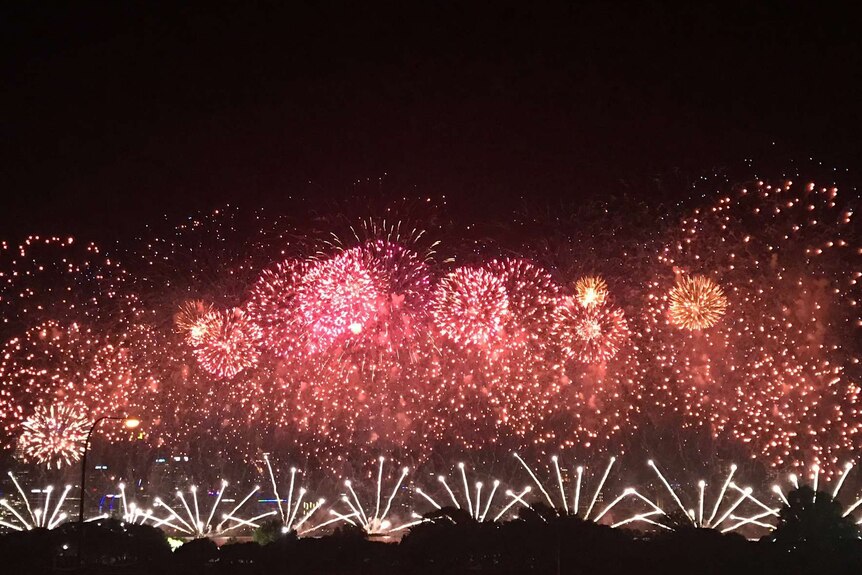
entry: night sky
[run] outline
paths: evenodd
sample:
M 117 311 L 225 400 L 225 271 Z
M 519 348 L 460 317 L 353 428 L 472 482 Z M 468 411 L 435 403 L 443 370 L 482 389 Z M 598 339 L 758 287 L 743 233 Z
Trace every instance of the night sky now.
M 78 3 L 9 2 L 0 11 L 0 60 L 4 76 L 0 90 L 0 187 L 4 191 L 0 229 L 3 239 L 32 232 L 73 233 L 109 241 L 165 213 L 177 216 L 227 203 L 285 209 L 287 196 L 339 199 L 363 190 L 354 183 L 385 178 L 387 194 L 446 195 L 466 210 L 503 209 L 518 202 L 587 198 L 621 190 L 633 194 L 654 194 L 656 187 L 643 184 L 682 174 L 683 180 L 750 156 L 779 164 L 786 158 L 815 156 L 842 168 L 858 169 L 862 155 L 862 40 L 850 12 L 786 12 L 787 8 L 741 5 L 736 11 L 710 6 L 668 9 L 654 6 L 476 3 L 418 10 L 393 4 L 355 3 L 353 8 L 297 9 L 269 3 L 174 7 L 141 2 L 82 7 Z

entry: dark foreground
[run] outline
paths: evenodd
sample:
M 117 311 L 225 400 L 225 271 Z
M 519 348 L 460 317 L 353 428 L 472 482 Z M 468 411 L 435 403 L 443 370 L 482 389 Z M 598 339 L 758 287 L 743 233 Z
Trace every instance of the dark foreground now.
M 227 543 L 220 548 L 206 538 L 190 541 L 172 552 L 162 531 L 148 526 L 125 525 L 113 520 L 84 524 L 83 569 L 78 569 L 77 544 L 80 535 L 74 522 L 49 531 L 43 529 L 0 536 L 0 573 L 37 575 L 44 573 L 145 574 L 419 574 L 518 574 L 522 573 L 699 575 L 724 573 L 733 574 L 862 573 L 862 544 L 855 522 L 841 516 L 827 494 L 819 495 L 814 509 L 804 503 L 811 498 L 792 499 L 792 508 L 784 507 L 775 532 L 759 541 L 749 541 L 739 535 L 689 527 L 683 517 L 676 529 L 647 534 L 602 526 L 572 517 L 557 517 L 550 509 L 528 510 L 518 519 L 504 524 L 476 523 L 459 510 L 445 509 L 426 517 L 430 520 L 413 528 L 399 543 L 384 543 L 367 538 L 361 531 L 343 529 L 328 537 L 298 539 L 292 534 L 282 535 L 279 524 L 265 525 L 255 533 L 255 542 Z

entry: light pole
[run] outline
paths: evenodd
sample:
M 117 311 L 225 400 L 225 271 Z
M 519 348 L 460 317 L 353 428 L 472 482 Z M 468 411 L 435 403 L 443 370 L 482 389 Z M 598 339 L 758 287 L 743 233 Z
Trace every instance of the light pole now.
M 82 458 L 81 475 L 81 488 L 79 502 L 78 524 L 79 536 L 77 555 L 79 565 L 81 564 L 82 556 L 84 521 L 84 510 L 86 489 L 85 488 L 88 450 L 89 450 L 91 436 L 100 423 L 105 420 L 116 420 L 123 421 L 126 428 L 131 429 L 137 428 L 140 424 L 140 420 L 132 417 L 112 416 L 103 416 L 96 419 L 90 428 L 86 437 Z

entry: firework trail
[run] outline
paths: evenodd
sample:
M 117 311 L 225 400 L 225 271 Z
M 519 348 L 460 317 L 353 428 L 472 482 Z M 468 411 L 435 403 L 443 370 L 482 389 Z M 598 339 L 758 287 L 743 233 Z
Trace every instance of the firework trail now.
M 229 532 L 242 528 L 256 528 L 260 526 L 257 522 L 264 518 L 276 515 L 277 511 L 273 510 L 250 518 L 244 518 L 238 515 L 241 508 L 261 489 L 257 485 L 229 511 L 217 516 L 218 507 L 223 501 L 223 497 L 228 485 L 228 481 L 222 480 L 209 511 L 202 507 L 199 501 L 197 486 L 191 485 L 188 490 L 189 499 L 181 489 L 176 492 L 176 497 L 182 506 L 171 506 L 162 499 L 157 497 L 154 501 L 154 508 L 163 508 L 167 514 L 163 517 L 155 519 L 152 525 L 156 527 L 168 527 L 180 533 L 196 538 L 222 536 Z
M 497 521 L 503 517 L 517 504 L 529 506 L 523 498 L 532 490 L 529 486 L 524 488 L 519 494 L 507 489 L 503 491 L 499 490 L 501 481 L 494 479 L 487 487 L 482 481 L 476 481 L 472 487 L 468 481 L 464 462 L 459 462 L 458 467 L 461 481 L 456 480 L 455 490 L 451 487 L 444 475 L 437 475 L 437 481 L 445 491 L 444 504 L 442 505 L 432 495 L 418 487 L 413 490 L 437 510 L 444 510 L 450 500 L 455 508 L 466 511 L 471 519 L 478 522 Z M 504 505 L 499 503 L 494 495 L 504 495 L 510 499 L 509 503 Z
M 67 484 L 55 503 L 51 499 L 54 489 L 51 485 L 38 491 L 44 495 L 43 507 L 34 507 L 35 503 L 31 502 L 21 485 L 12 473 L 8 471 L 8 475 L 13 483 L 23 505 L 17 509 L 6 499 L 0 499 L 0 506 L 12 515 L 0 521 L 0 526 L 16 531 L 32 530 L 38 528 L 53 529 L 63 522 L 67 517 L 67 513 L 62 511 L 63 505 L 72 486 Z

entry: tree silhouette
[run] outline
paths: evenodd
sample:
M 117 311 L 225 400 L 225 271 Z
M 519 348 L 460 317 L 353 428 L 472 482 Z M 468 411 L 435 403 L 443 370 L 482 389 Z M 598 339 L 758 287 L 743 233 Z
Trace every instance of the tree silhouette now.
M 801 546 L 833 547 L 843 543 L 859 539 L 859 531 L 851 517 L 844 517 L 841 504 L 828 493 L 821 491 L 816 492 L 808 486 L 803 486 L 788 493 L 787 498 L 789 505 L 784 505 L 780 511 L 778 525 L 772 537 L 774 542 L 793 548 Z

